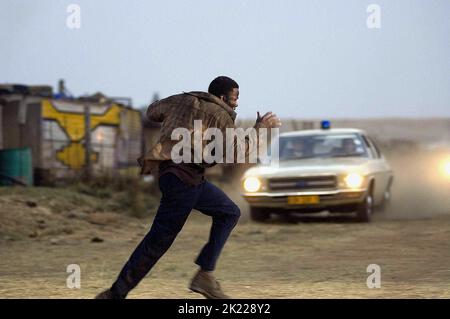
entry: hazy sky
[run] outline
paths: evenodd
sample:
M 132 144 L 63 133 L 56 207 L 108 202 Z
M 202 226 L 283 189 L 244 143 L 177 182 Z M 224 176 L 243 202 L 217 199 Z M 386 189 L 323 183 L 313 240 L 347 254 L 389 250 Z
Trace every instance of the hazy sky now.
M 282 117 L 310 118 L 403 116 L 412 117 L 450 117 L 450 0 L 342 1 L 271 1 L 251 0 L 244 1 L 186 0 L 153 1 L 135 0 L 108 1 L 104 0 L 0 0 L 0 83 L 48 84 L 55 87 L 59 78 L 65 78 L 68 89 L 76 95 L 102 91 L 109 96 L 131 96 L 136 107 L 147 105 L 156 91 L 163 97 L 183 91 L 205 90 L 216 75 L 229 75 L 239 83 L 241 92 L 238 113 L 240 118 L 253 118 L 257 111 L 273 110 Z M 81 7 L 81 29 L 71 29 L 66 26 L 67 8 L 73 2 Z M 368 4 L 377 3 L 381 9 L 381 29 L 369 29 L 366 24 Z

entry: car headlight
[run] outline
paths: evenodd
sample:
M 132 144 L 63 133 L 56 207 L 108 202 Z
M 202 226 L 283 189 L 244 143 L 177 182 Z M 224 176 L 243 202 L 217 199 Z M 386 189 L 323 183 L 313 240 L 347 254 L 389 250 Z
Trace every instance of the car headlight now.
M 450 159 L 447 159 L 447 160 L 443 162 L 442 166 L 442 170 L 444 174 L 445 175 L 449 177 L 450 177 Z
M 362 186 L 363 182 L 363 176 L 357 173 L 349 173 L 344 179 L 346 186 L 352 188 L 359 188 Z
M 261 186 L 261 182 L 258 178 L 254 177 L 249 177 L 245 179 L 243 183 L 243 188 L 244 186 L 245 191 L 250 192 L 255 192 L 259 190 Z

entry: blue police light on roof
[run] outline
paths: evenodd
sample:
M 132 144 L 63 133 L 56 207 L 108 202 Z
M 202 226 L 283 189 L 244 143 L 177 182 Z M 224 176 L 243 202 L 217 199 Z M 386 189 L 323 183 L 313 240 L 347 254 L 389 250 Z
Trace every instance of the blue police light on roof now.
M 330 121 L 326 120 L 322 121 L 321 122 L 321 128 L 324 129 L 330 129 L 331 125 Z

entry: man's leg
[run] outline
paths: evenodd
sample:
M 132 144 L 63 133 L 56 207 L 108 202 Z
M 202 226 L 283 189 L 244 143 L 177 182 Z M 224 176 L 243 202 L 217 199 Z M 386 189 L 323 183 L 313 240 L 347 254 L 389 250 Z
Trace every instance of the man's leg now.
M 204 182 L 201 194 L 195 208 L 205 214 L 211 216 L 213 220 L 208 243 L 204 247 L 196 260 L 196 264 L 200 265 L 200 269 L 191 281 L 189 288 L 193 291 L 203 294 L 206 298 L 215 299 L 225 299 L 230 298 L 222 290 L 218 282 L 212 274 L 216 264 L 217 260 L 226 241 L 237 222 L 240 216 L 240 211 L 236 204 L 235 205 L 224 192 L 209 182 Z
M 202 186 L 202 191 L 194 208 L 207 215 L 212 216 L 213 220 L 208 243 L 203 248 L 196 260 L 196 264 L 200 266 L 203 271 L 213 271 L 215 267 L 218 258 L 232 230 L 239 220 L 240 214 L 240 209 L 223 191 L 211 183 L 207 181 Z
M 161 202 L 158 210 L 150 230 L 133 253 L 125 265 L 111 289 L 112 294 L 119 298 L 125 298 L 129 291 L 135 287 L 140 281 L 150 270 L 171 245 L 182 228 L 194 205 L 200 193 L 201 185 L 197 186 L 189 186 L 183 183 L 179 178 L 172 174 L 168 173 L 161 176 L 160 181 L 160 187 L 162 194 Z

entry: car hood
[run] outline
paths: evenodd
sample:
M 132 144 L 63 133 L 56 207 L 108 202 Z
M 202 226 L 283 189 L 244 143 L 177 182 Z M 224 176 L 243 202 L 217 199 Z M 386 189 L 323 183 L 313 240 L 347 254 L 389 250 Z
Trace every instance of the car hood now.
M 243 177 L 251 176 L 270 177 L 288 177 L 298 175 L 310 175 L 343 174 L 351 172 L 355 172 L 365 174 L 365 167 L 368 162 L 368 158 L 351 157 L 353 158 L 325 158 L 321 159 L 319 158 L 298 160 L 280 161 L 278 166 L 274 165 L 261 165 L 248 169 Z

